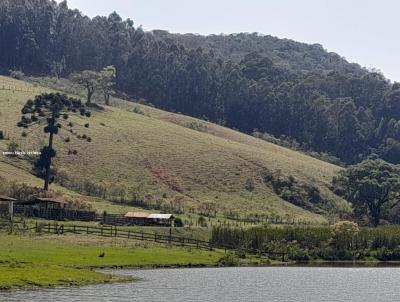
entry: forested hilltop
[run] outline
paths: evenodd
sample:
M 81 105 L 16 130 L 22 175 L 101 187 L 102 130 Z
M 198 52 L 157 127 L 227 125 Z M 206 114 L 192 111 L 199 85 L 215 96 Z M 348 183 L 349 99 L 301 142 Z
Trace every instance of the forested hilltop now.
M 333 154 L 346 163 L 357 162 L 373 153 L 392 163 L 400 163 L 400 84 L 392 83 L 379 73 L 367 71 L 355 64 L 351 64 L 336 54 L 327 52 L 319 45 L 309 45 L 288 40 L 254 34 L 242 34 L 203 36 L 170 34 L 164 31 L 145 32 L 130 20 L 122 20 L 116 12 L 104 17 L 89 18 L 78 11 L 69 9 L 66 2 L 58 4 L 54 1 L 42 0 L 1 0 L 0 5 L 0 71 L 5 74 L 12 70 L 20 70 L 27 74 L 66 77 L 73 72 L 86 69 L 97 70 L 112 64 L 117 70 L 116 87 L 118 91 L 137 99 L 142 98 L 160 108 L 208 119 L 248 133 L 255 131 L 293 138 L 311 150 Z

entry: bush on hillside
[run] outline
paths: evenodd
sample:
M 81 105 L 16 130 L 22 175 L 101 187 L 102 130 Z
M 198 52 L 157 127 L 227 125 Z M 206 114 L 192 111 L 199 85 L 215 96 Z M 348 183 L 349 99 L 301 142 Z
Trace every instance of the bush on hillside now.
M 7 152 L 9 152 L 12 154 L 8 155 L 9 156 L 13 157 L 18 156 L 14 153 L 17 152 L 19 147 L 18 143 L 13 140 L 11 141 L 7 144 Z
M 22 71 L 18 70 L 9 70 L 9 74 L 12 78 L 20 80 L 24 78 L 25 76 L 25 75 Z
M 174 226 L 177 227 L 183 227 L 184 225 L 182 219 L 178 217 L 177 216 L 174 220 Z
M 193 120 L 195 121 L 190 121 L 185 123 L 184 126 L 193 130 L 199 131 L 202 132 L 206 132 L 207 130 L 207 125 L 201 122 L 197 121 Z
M 292 175 L 286 176 L 279 172 L 280 171 L 274 173 L 268 170 L 264 170 L 261 174 L 265 184 L 271 187 L 274 193 L 278 195 L 283 199 L 291 203 L 304 208 L 312 210 L 316 210 L 320 209 L 327 210 L 331 205 L 329 201 L 323 199 L 319 189 L 315 185 L 311 184 L 304 183 L 297 180 Z
M 207 221 L 205 217 L 203 216 L 199 216 L 198 221 L 198 225 L 202 227 L 207 227 Z

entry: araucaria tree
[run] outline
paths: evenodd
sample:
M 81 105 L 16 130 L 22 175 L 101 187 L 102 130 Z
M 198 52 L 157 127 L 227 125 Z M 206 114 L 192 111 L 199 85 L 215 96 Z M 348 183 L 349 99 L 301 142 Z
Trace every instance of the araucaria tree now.
M 44 132 L 49 134 L 47 146 L 43 148 L 39 159 L 35 164 L 37 169 L 41 170 L 44 177 L 44 190 L 47 190 L 50 182 L 50 171 L 52 159 L 56 155 L 56 151 L 53 148 L 54 135 L 57 135 L 62 127 L 62 123 L 68 120 L 70 114 L 78 114 L 85 117 L 90 117 L 91 113 L 87 111 L 85 107 L 79 99 L 71 98 L 63 94 L 55 93 L 37 95 L 33 100 L 28 100 L 21 111 L 22 115 L 21 120 L 17 125 L 19 127 L 28 128 L 34 125 L 42 125 Z M 73 123 L 69 122 L 67 127 L 72 127 Z M 73 133 L 72 128 L 69 132 Z M 88 124 L 85 125 L 87 128 Z
M 338 192 L 345 197 L 353 205 L 354 213 L 358 216 L 368 215 L 373 226 L 377 226 L 384 212 L 388 212 L 400 204 L 400 169 L 397 165 L 390 164 L 380 159 L 368 159 L 341 172 L 340 176 L 334 179 L 334 186 Z

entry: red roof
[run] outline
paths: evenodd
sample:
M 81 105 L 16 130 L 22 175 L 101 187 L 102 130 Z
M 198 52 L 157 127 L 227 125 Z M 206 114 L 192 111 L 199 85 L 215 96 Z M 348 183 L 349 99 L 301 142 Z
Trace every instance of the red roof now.
M 125 217 L 130 218 L 147 218 L 149 214 L 145 212 L 129 212 L 125 214 Z

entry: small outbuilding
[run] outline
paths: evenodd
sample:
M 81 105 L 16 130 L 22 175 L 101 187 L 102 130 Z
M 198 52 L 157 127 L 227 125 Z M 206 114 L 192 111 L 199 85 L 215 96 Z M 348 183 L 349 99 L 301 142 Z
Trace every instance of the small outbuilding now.
M 67 203 L 60 199 L 47 197 L 35 197 L 37 198 L 28 201 L 24 201 L 18 202 L 19 205 L 37 207 L 43 209 L 63 209 L 65 208 Z
M 172 221 L 174 218 L 172 214 L 151 214 L 146 218 L 152 222 L 152 224 L 166 225 L 170 226 L 172 225 Z
M 17 200 L 11 197 L 3 195 L 0 195 L 0 213 L 7 213 L 11 219 L 13 215 L 14 202 L 18 201 Z
M 145 212 L 129 212 L 124 215 L 124 216 L 127 220 L 129 224 L 138 224 L 145 225 L 147 221 L 149 214 Z

